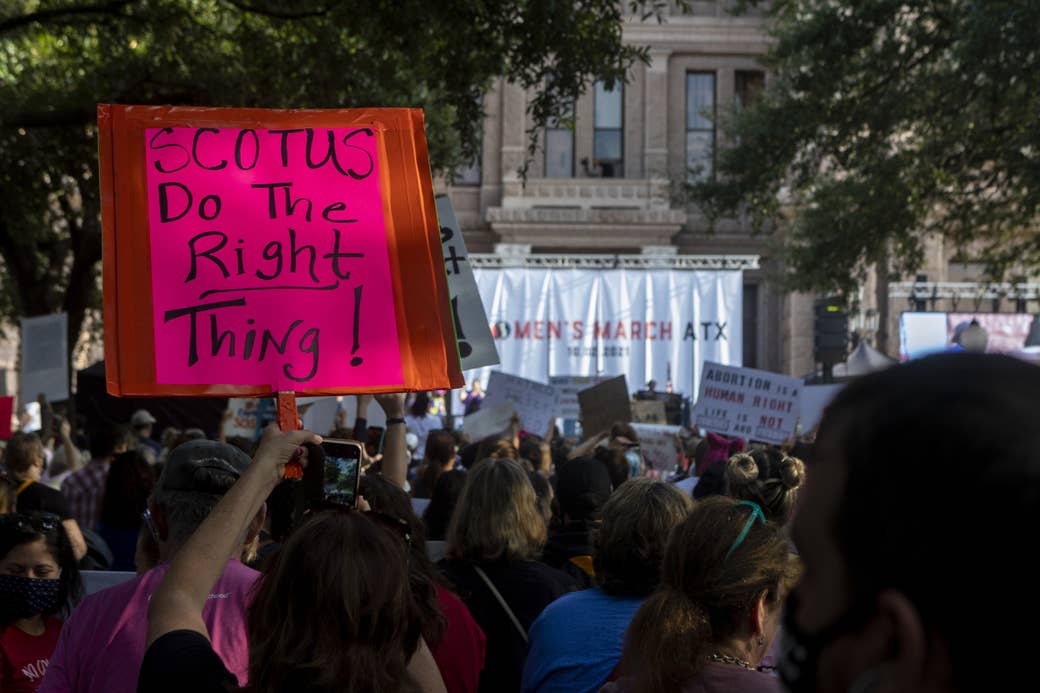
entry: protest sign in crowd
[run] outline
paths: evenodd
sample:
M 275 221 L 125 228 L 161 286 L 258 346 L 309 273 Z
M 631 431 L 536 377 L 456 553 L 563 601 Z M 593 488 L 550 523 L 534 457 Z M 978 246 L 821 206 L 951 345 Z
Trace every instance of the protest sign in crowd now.
M 462 370 L 493 367 L 499 360 L 449 204 L 433 197 L 419 112 L 402 109 L 280 112 L 103 107 L 99 115 L 106 240 L 106 378 L 112 395 L 230 397 L 225 419 L 212 431 L 166 427 L 144 406 L 122 421 L 108 415 L 84 421 L 40 395 L 37 426 L 24 419 L 4 444 L 0 480 L 0 692 L 369 691 L 688 693 L 795 691 L 957 691 L 1018 686 L 1019 666 L 996 666 L 983 639 L 1001 638 L 1000 658 L 1018 664 L 1032 654 L 1032 573 L 1023 557 L 1025 531 L 1040 518 L 1040 432 L 1029 422 L 1040 391 L 1040 370 L 1010 357 L 964 353 L 932 356 L 861 377 L 807 404 L 798 379 L 706 361 L 692 422 L 662 424 L 664 407 L 632 406 L 626 375 L 592 378 L 577 392 L 496 370 L 464 391 L 465 418 L 451 416 L 444 399 L 463 385 Z M 577 412 L 581 435 L 561 433 L 560 421 Z

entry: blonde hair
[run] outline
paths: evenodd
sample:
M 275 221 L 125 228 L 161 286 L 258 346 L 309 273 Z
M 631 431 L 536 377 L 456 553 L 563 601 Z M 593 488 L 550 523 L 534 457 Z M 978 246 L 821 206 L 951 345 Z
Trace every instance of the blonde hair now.
M 509 561 L 537 560 L 547 540 L 547 527 L 537 505 L 536 495 L 524 469 L 517 461 L 510 459 L 485 459 L 467 473 L 467 479 L 447 532 L 447 554 L 449 558 L 479 561 L 490 561 L 504 558 Z

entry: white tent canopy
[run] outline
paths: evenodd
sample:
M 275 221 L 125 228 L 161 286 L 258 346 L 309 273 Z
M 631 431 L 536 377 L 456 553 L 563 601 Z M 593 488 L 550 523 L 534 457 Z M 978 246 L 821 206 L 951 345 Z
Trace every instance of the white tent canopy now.
M 855 377 L 882 370 L 896 363 L 895 359 L 887 356 L 862 340 L 846 359 L 845 363 L 835 365 L 833 372 L 835 377 Z

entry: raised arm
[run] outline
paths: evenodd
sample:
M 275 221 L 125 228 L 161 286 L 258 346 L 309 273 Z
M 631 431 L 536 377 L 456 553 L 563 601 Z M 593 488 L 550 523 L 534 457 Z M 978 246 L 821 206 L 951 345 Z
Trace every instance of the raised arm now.
M 320 443 L 320 437 L 308 431 L 281 432 L 272 424 L 265 432 L 253 462 L 242 476 L 223 497 L 198 529 L 176 555 L 161 584 L 153 596 L 149 609 L 147 640 L 148 646 L 166 633 L 177 630 L 191 630 L 210 637 L 201 615 L 210 591 L 221 575 L 230 557 L 239 553 L 251 522 L 277 483 L 282 479 L 286 463 L 298 454 L 304 464 L 306 452 L 303 443 Z
M 595 448 L 597 444 L 609 436 L 609 431 L 603 431 L 592 437 L 587 439 L 574 448 L 570 454 L 568 459 L 574 459 L 578 457 L 587 456 L 591 454 Z
M 354 439 L 364 444 L 368 441 L 368 432 L 367 413 L 370 405 L 373 399 L 373 395 L 364 394 L 356 396 L 356 415 L 352 434 Z
M 409 458 L 406 440 L 407 430 L 403 420 L 405 412 L 405 403 L 406 395 L 402 393 L 376 395 L 376 400 L 382 408 L 385 414 L 387 422 L 383 442 L 382 457 L 382 472 L 384 476 L 398 486 L 404 489 L 407 481 L 407 473 Z
M 59 426 L 59 434 L 64 452 L 67 470 L 71 472 L 76 471 L 82 467 L 82 454 L 71 438 L 71 425 L 68 420 L 63 418 Z

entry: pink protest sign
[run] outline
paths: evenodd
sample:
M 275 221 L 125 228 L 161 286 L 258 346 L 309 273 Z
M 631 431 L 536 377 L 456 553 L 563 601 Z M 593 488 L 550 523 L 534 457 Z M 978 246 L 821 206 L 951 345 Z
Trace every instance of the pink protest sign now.
M 219 383 L 295 391 L 401 385 L 403 377 L 380 174 L 379 134 L 370 128 L 297 128 L 277 129 L 167 127 L 144 130 L 156 384 L 201 385 Z

